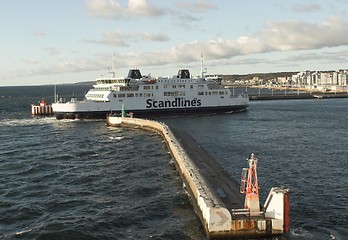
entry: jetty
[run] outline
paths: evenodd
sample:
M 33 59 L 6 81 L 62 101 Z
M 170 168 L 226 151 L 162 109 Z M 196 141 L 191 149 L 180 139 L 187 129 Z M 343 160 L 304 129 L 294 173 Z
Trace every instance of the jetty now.
M 277 94 L 249 94 L 249 99 L 250 101 L 261 100 L 281 100 L 300 99 L 313 99 L 318 98 L 322 99 L 341 98 L 348 98 L 348 94 L 346 93 L 321 93 L 323 92 L 315 93 L 311 93 L 307 92 L 305 93 L 301 93 L 297 94 L 297 93 Z
M 134 127 L 159 133 L 163 138 L 174 160 L 176 168 L 190 196 L 194 208 L 203 226 L 207 239 L 255 238 L 280 235 L 289 231 L 290 224 L 289 211 L 289 189 L 275 187 L 271 189 L 262 210 L 260 210 L 256 169 L 257 165 L 257 158 L 252 154 L 249 160 L 249 168 L 243 169 L 241 185 L 235 180 L 225 171 L 221 167 L 206 150 L 199 145 L 189 134 L 182 130 L 170 128 L 163 123 L 151 120 L 124 117 L 109 116 L 107 117 L 107 124 L 111 126 Z
M 48 105 L 45 101 L 43 97 L 41 101 L 38 106 L 33 104 L 32 103 L 31 108 L 32 115 L 53 115 L 53 112 L 52 105 Z

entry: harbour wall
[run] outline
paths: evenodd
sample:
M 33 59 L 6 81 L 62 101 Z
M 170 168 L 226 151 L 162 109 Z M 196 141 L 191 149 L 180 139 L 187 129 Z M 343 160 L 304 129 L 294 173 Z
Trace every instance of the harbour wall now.
M 339 98 L 348 98 L 348 94 L 344 93 L 336 93 L 338 94 L 332 93 L 316 93 L 318 94 L 310 93 L 301 93 L 299 94 L 294 93 L 290 94 L 249 94 L 249 99 L 250 101 L 261 100 L 281 100 L 300 99 L 316 99 L 314 98 L 320 99 Z
M 203 224 L 207 236 L 209 237 L 212 232 L 230 231 L 231 227 L 232 217 L 229 211 L 225 207 L 220 198 L 212 191 L 208 187 L 209 185 L 201 174 L 193 161 L 189 158 L 168 126 L 162 123 L 154 121 L 135 118 L 122 118 L 122 122 L 121 125 L 132 126 L 136 126 L 146 130 L 154 131 L 161 134 L 167 146 L 175 160 L 176 167 L 191 196 L 194 207 L 198 210 L 196 212 Z
M 227 178 L 223 178 L 221 182 L 213 183 L 219 176 L 224 174 L 214 165 L 211 165 L 212 159 L 208 158 L 199 146 L 194 145 L 194 141 L 183 141 L 191 146 L 183 146 L 181 141 L 184 136 L 175 130 L 175 134 L 166 124 L 155 121 L 136 118 L 120 117 L 108 117 L 107 120 L 108 125 L 115 126 L 123 126 L 134 127 L 159 133 L 163 138 L 169 150 L 173 157 L 178 172 L 186 188 L 190 195 L 196 213 L 199 217 L 201 221 L 206 235 L 208 239 L 254 238 L 265 237 L 280 235 L 289 230 L 289 198 L 288 189 L 276 188 L 272 188 L 264 206 L 264 210 L 255 216 L 251 215 L 249 210 L 239 206 L 235 207 L 226 207 L 228 203 L 227 199 L 222 199 L 216 191 L 217 188 L 233 187 L 232 192 L 229 196 L 233 202 L 237 200 L 240 188 L 233 186 L 235 184 Z M 202 153 L 198 155 L 192 155 L 192 151 Z M 213 178 L 209 178 L 208 173 L 213 172 Z M 201 165 L 204 162 L 209 164 Z M 181 137 L 178 140 L 177 136 Z
M 43 106 L 32 105 L 31 108 L 32 106 L 32 115 L 53 115 L 53 110 L 51 105 L 47 105 Z

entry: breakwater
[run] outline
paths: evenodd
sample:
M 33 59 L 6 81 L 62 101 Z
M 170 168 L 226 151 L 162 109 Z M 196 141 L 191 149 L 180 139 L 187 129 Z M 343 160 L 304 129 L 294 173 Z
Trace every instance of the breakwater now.
M 176 168 L 190 195 L 195 210 L 201 221 L 208 239 L 223 238 L 246 237 L 255 237 L 279 235 L 289 230 L 289 206 L 288 189 L 272 188 L 266 201 L 264 211 L 251 214 L 250 209 L 243 209 L 243 201 L 237 185 L 218 165 L 192 138 L 178 130 L 172 131 L 167 125 L 155 121 L 133 118 L 110 117 L 110 115 L 107 120 L 108 125 L 115 126 L 135 126 L 161 134 L 175 161 Z
M 318 94 L 310 93 L 298 93 L 300 94 L 294 93 L 290 93 L 292 94 L 249 94 L 249 99 L 250 101 L 261 100 L 287 100 L 294 99 L 316 99 L 314 98 L 320 99 L 339 98 L 348 98 L 348 94 L 344 93 L 336 93 L 338 94 L 333 93 L 327 94 L 329 93 L 316 93 Z

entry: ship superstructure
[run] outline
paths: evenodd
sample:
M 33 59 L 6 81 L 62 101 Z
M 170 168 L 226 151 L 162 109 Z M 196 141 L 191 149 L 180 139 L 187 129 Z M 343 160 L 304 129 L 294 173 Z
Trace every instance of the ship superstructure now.
M 106 118 L 107 113 L 120 112 L 123 105 L 127 112 L 131 112 L 137 117 L 156 117 L 201 114 L 213 114 L 246 111 L 249 101 L 248 95 L 233 96 L 230 90 L 226 88 L 219 82 L 212 80 L 207 80 L 203 74 L 197 78 L 192 78 L 188 69 L 180 69 L 177 75 L 170 77 L 165 77 L 153 78 L 149 75 L 143 77 L 139 69 L 130 69 L 126 78 L 116 78 L 113 71 L 110 77 L 97 78 L 95 86 L 86 93 L 84 101 L 79 101 L 74 97 L 68 102 L 58 101 L 52 105 L 55 116 L 59 119 L 67 118 L 72 119 L 101 118 Z

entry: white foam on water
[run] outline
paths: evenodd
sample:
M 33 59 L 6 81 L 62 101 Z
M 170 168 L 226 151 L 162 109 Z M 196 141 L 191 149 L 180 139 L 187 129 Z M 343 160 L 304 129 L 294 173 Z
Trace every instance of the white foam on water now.
M 110 136 L 109 138 L 112 140 L 120 140 L 124 139 L 124 136 L 115 136 L 117 137 Z

